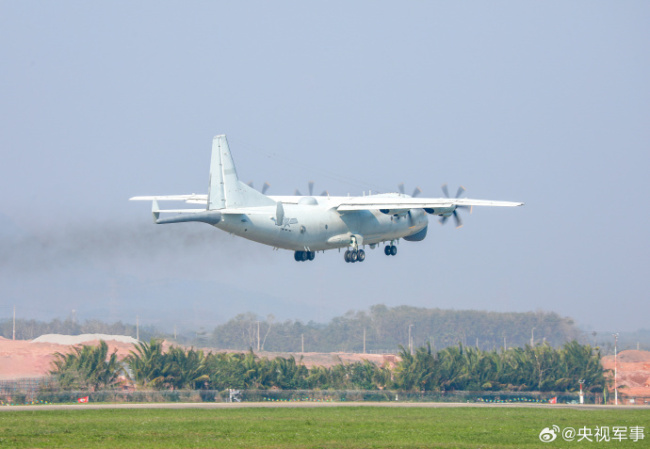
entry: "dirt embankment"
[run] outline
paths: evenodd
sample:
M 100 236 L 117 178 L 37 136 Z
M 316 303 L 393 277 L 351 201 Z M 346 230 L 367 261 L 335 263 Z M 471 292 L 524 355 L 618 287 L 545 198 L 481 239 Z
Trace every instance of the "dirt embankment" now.
M 42 343 L 20 340 L 13 341 L 0 337 L 0 380 L 7 380 L 21 378 L 36 377 L 40 377 L 48 375 L 52 362 L 55 358 L 55 353 L 66 353 L 71 351 L 74 345 L 70 345 L 51 343 Z M 133 348 L 132 344 L 113 341 L 107 341 L 110 354 L 116 349 L 120 358 L 126 357 Z M 89 344 L 98 345 L 99 341 L 87 341 L 83 344 Z
M 617 357 L 617 383 L 619 387 L 619 393 L 630 397 L 639 396 L 650 397 L 650 351 L 626 350 L 619 353 Z M 602 362 L 604 369 L 612 370 L 611 375 L 613 379 L 614 361 L 614 355 L 603 357 Z
M 43 343 L 17 340 L 13 341 L 0 337 L 0 380 L 6 380 L 30 377 L 40 377 L 48 375 L 50 369 L 56 353 L 66 353 L 72 350 L 74 345 L 51 343 Z M 617 361 L 619 393 L 629 396 L 641 396 L 650 397 L 650 352 L 646 351 L 627 350 L 619 353 Z M 262 352 L 258 356 L 270 358 L 294 356 L 297 360 L 309 367 L 322 366 L 330 367 L 341 362 L 348 363 L 367 360 L 381 366 L 385 365 L 392 368 L 399 360 L 398 356 L 387 354 L 316 353 L 290 353 Z M 106 340 L 110 353 L 116 350 L 120 359 L 126 357 L 133 348 L 133 344 L 111 340 Z M 607 356 L 602 359 L 603 368 L 612 370 L 613 378 L 614 356 Z M 83 344 L 99 344 L 98 340 L 84 342 Z M 169 343 L 165 343 L 164 347 L 169 347 Z M 211 351 L 205 347 L 204 352 Z
M 76 345 L 50 342 L 25 341 L 21 340 L 14 341 L 0 337 L 0 380 L 6 380 L 33 377 L 40 377 L 48 375 L 51 365 L 56 353 L 66 353 L 71 351 Z M 288 353 L 260 352 L 258 356 L 269 358 L 294 356 L 297 360 L 309 367 L 321 365 L 329 367 L 341 362 L 348 363 L 358 361 L 367 360 L 377 364 L 392 367 L 398 359 L 393 355 L 334 353 Z M 107 339 L 110 354 L 116 350 L 119 358 L 121 359 L 127 356 L 133 348 L 133 344 Z M 90 340 L 82 343 L 88 345 L 99 345 L 99 340 Z M 60 336 L 60 342 L 68 341 L 67 336 Z M 210 348 L 203 348 L 204 352 L 210 352 Z M 168 348 L 170 344 L 165 342 L 164 347 Z

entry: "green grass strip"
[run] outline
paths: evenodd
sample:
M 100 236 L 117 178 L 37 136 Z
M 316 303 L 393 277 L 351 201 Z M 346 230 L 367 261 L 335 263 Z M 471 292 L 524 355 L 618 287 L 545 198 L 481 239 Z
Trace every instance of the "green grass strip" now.
M 333 408 L 257 408 L 235 409 L 124 409 L 0 412 L 0 447 L 25 448 L 313 448 L 474 448 L 605 447 L 648 447 L 650 434 L 643 441 L 603 442 L 565 442 L 560 435 L 553 443 L 540 443 L 539 436 L 541 429 L 554 425 L 573 428 L 604 426 L 644 426 L 646 434 L 650 428 L 650 409 L 599 410 L 519 408 L 426 408 L 337 407 Z

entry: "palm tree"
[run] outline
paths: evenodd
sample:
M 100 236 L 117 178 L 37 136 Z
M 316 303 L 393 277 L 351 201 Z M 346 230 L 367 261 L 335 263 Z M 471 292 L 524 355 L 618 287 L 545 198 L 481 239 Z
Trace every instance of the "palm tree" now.
M 206 359 L 202 351 L 195 351 L 193 348 L 187 351 L 178 347 L 171 347 L 165 355 L 162 372 L 164 377 L 164 384 L 174 389 L 181 389 L 185 388 L 198 389 L 206 383 L 209 379 L 209 375 L 207 374 Z
M 53 367 L 50 373 L 58 377 L 60 385 L 65 389 L 89 389 L 93 391 L 113 385 L 123 370 L 117 358 L 116 349 L 109 357 L 108 346 L 105 341 L 101 340 L 98 346 L 83 345 L 75 347 L 72 351 L 66 354 L 56 352 Z
M 135 347 L 135 351 L 131 350 L 129 356 L 125 359 L 133 374 L 134 380 L 140 385 L 147 387 L 162 388 L 165 379 L 164 370 L 164 356 L 162 352 L 162 340 L 151 339 L 149 343 L 143 342 L 139 342 Z

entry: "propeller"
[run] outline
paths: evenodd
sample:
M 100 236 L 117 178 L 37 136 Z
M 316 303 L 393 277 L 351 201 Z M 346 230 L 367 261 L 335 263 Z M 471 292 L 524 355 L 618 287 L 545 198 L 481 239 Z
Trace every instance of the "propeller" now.
M 283 202 L 278 201 L 276 205 L 276 220 L 275 222 L 276 226 L 282 226 L 284 223 L 284 215 L 285 217 L 284 209 L 282 203 Z
M 314 185 L 315 185 L 314 181 L 309 181 L 308 186 L 309 196 L 313 196 Z M 294 195 L 299 196 L 303 196 L 300 191 L 299 189 L 295 189 Z M 329 191 L 325 190 L 319 195 L 322 196 L 329 196 Z
M 462 221 L 459 216 L 457 210 L 459 209 L 468 210 L 472 212 L 471 206 L 457 205 L 451 215 L 453 216 L 457 228 L 463 227 Z M 460 197 L 466 190 L 463 186 L 460 186 L 457 191 L 455 197 L 456 199 Z M 447 184 L 442 184 L 442 190 L 446 198 L 450 198 Z M 449 216 L 442 216 L 440 219 L 440 223 L 444 225 L 448 221 Z
M 266 181 L 262 187 L 261 193 L 264 194 L 265 194 L 268 189 L 270 186 L 271 185 L 267 182 Z M 249 187 L 254 188 L 253 180 L 247 183 L 247 184 Z
M 416 197 L 423 192 L 422 191 L 419 187 L 416 187 L 411 195 L 411 197 Z M 400 183 L 398 186 L 399 191 L 401 194 L 405 194 L 405 190 L 404 183 Z

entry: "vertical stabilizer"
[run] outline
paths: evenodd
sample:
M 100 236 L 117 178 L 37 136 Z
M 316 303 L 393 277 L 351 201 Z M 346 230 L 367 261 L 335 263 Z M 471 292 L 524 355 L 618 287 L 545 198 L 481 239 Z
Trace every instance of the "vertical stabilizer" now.
M 225 135 L 218 135 L 213 138 L 208 197 L 208 210 L 218 209 L 248 207 L 276 205 L 275 201 L 239 181 L 234 163 L 229 148 L 227 140 Z

